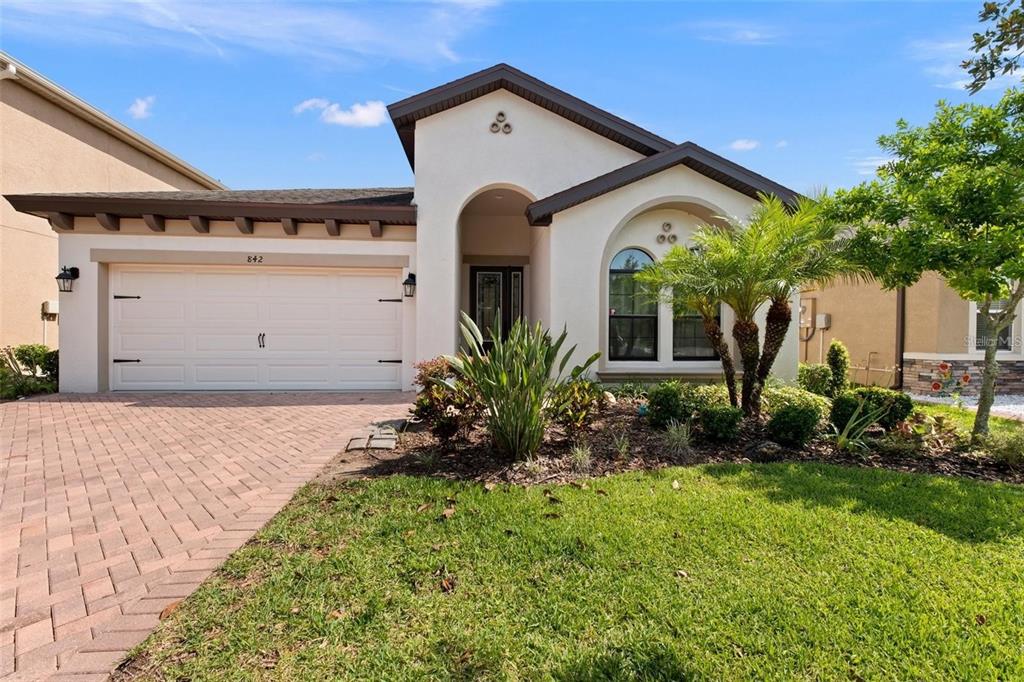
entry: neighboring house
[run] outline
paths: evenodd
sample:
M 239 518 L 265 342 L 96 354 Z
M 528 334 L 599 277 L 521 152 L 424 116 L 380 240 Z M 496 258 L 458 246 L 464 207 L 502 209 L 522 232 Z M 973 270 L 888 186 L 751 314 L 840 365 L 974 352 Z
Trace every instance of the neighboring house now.
M 18 210 L 47 217 L 60 236 L 60 266 L 79 268 L 73 291 L 62 295 L 62 391 L 158 389 L 411 389 L 415 362 L 457 350 L 459 310 L 469 312 L 482 326 L 523 316 L 567 333 L 579 361 L 601 350 L 598 372 L 603 379 L 673 375 L 716 377 L 721 369 L 694 316 L 674 318 L 669 304 L 648 304 L 634 289 L 633 272 L 675 244 L 686 244 L 695 227 L 718 216 L 747 216 L 761 192 L 793 201 L 792 191 L 692 143 L 674 144 L 506 65 L 498 65 L 391 105 L 389 112 L 415 175 L 414 188 L 257 191 L 49 194 L 8 196 Z M 798 352 L 796 321 L 777 365 L 782 378 L 794 377 Z
M 0 195 L 43 191 L 52 192 L 181 189 L 222 189 L 222 185 L 0 51 Z M 58 314 L 47 302 L 57 300 L 58 239 L 45 219 L 15 211 L 7 201 L 0 201 L 0 346 L 42 342 L 56 347 Z
M 802 296 L 801 362 L 821 362 L 831 340 L 839 339 L 848 347 L 854 367 L 853 379 L 858 382 L 897 386 L 916 394 L 930 394 L 941 363 L 951 363 L 953 376 L 971 375 L 973 381 L 963 388 L 962 394 L 975 395 L 980 381 L 984 352 L 978 347 L 985 342 L 977 336 L 978 306 L 959 297 L 937 274 L 928 273 L 916 284 L 903 291 L 882 291 L 877 284 L 840 284 L 817 291 L 805 291 Z M 1012 327 L 1000 336 L 1000 374 L 997 380 L 997 393 L 1024 394 L 1024 345 L 1020 310 Z M 824 313 L 830 317 L 830 328 L 822 329 L 816 321 Z

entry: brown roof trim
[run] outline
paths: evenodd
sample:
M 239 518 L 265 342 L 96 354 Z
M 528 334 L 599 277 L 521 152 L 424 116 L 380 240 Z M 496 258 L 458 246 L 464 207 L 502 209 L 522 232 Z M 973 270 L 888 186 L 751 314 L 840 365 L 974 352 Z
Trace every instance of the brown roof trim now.
M 201 187 L 212 190 L 225 189 L 225 185 L 149 140 L 30 68 L 10 55 L 0 51 L 0 70 L 5 78 L 11 78 L 22 86 L 119 140 L 195 182 Z
M 534 202 L 527 207 L 526 215 L 532 225 L 551 225 L 552 215 L 677 165 L 684 165 L 745 195 L 755 198 L 760 194 L 775 195 L 791 206 L 800 195 L 794 191 L 691 142 L 686 142 L 673 148 L 651 156 Z
M 240 217 L 261 221 L 294 220 L 298 222 L 320 222 L 331 219 L 346 223 L 367 223 L 374 221 L 391 225 L 416 225 L 416 206 L 363 205 L 355 204 L 335 205 L 250 201 L 224 201 L 94 197 L 39 194 L 5 196 L 17 211 L 47 217 L 52 214 L 94 217 L 98 214 L 107 214 L 121 218 L 142 218 L 147 215 L 170 219 L 190 220 L 194 217 L 218 220 L 234 220 Z
M 414 167 L 414 138 L 416 121 L 454 107 L 499 89 L 504 89 L 611 140 L 645 155 L 651 155 L 673 147 L 674 143 L 567 93 L 506 64 L 502 63 L 391 104 L 388 109 L 410 163 Z

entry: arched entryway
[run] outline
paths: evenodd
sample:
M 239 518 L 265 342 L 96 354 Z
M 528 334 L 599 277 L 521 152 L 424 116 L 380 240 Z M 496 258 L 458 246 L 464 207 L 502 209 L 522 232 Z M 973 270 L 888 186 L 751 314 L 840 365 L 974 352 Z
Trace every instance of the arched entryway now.
M 530 227 L 524 213 L 532 198 L 520 190 L 507 187 L 495 187 L 481 191 L 465 204 L 459 218 L 459 231 L 461 263 L 460 309 L 470 314 L 484 332 L 499 325 L 505 334 L 515 319 L 535 317 L 535 306 L 532 299 L 535 269 L 531 260 L 535 247 L 536 229 Z

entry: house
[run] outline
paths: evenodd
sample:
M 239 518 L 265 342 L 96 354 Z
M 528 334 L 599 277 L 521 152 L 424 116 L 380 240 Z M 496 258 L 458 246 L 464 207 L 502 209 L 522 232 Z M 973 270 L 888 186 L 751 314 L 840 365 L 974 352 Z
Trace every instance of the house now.
M 220 183 L 136 133 L 9 56 L 0 51 L 0 195 L 43 191 L 56 192 L 131 190 L 224 189 Z M 38 343 L 57 346 L 58 290 L 55 278 L 58 262 L 58 237 L 44 218 L 17 212 L 9 202 L 0 200 L 0 346 Z
M 984 340 L 978 337 L 978 305 L 964 300 L 935 273 L 927 273 L 918 283 L 904 290 L 884 291 L 875 283 L 837 284 L 823 289 L 804 292 L 801 298 L 802 321 L 800 359 L 804 362 L 821 362 L 832 338 L 841 340 L 849 350 L 853 366 L 852 379 L 858 382 L 895 386 L 915 394 L 926 395 L 933 392 L 932 384 L 941 373 L 940 364 L 949 363 L 953 376 L 971 375 L 973 380 L 961 389 L 963 395 L 976 395 L 982 373 Z M 1022 310 L 1018 310 L 1015 323 L 1000 336 L 998 393 L 1024 395 L 1024 352 Z
M 62 391 L 185 389 L 411 389 L 415 362 L 457 350 L 459 310 L 468 312 L 484 328 L 522 316 L 567 332 L 580 360 L 600 349 L 599 376 L 604 380 L 672 375 L 713 378 L 721 369 L 696 316 L 673 317 L 671 305 L 646 302 L 635 290 L 632 273 L 676 244 L 686 244 L 695 227 L 718 216 L 747 216 L 761 192 L 793 200 L 794 192 L 693 143 L 675 144 L 502 63 L 390 105 L 390 115 L 415 177 L 415 187 L 329 190 L 47 193 L 7 197 L 18 210 L 47 218 L 60 237 L 60 266 L 77 269 L 72 291 L 62 294 Z M 784 379 L 795 376 L 798 342 L 796 321 L 777 366 Z

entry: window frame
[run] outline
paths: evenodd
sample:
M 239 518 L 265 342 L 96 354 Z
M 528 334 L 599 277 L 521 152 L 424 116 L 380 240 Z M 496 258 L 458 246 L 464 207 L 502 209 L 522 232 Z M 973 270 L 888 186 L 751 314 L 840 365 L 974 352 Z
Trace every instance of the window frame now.
M 977 347 L 980 340 L 978 322 L 980 314 L 980 308 L 976 301 L 971 301 L 970 305 L 968 353 L 974 355 L 983 356 L 985 352 L 985 347 Z M 1017 328 L 1021 321 L 1021 315 L 1022 309 L 1018 309 L 1016 319 L 1005 331 L 1008 336 L 1008 348 L 997 348 L 997 355 L 1001 357 L 1012 356 L 1019 354 L 1021 349 L 1017 348 Z M 999 302 L 1005 305 L 1005 301 L 993 301 L 993 306 Z
M 637 251 L 645 255 L 649 261 L 643 265 L 654 264 L 655 260 L 654 256 L 645 249 L 634 246 L 626 246 L 616 252 L 610 260 L 606 272 L 608 291 L 606 314 L 607 332 L 606 344 L 608 361 L 613 362 L 659 362 L 659 346 L 661 305 L 657 304 L 652 314 L 613 314 L 611 305 L 612 289 L 612 276 L 625 274 L 634 275 L 643 268 L 630 270 L 611 267 L 613 262 L 623 253 L 627 251 Z M 637 319 L 644 320 L 653 320 L 654 326 L 652 338 L 653 342 L 652 355 L 642 357 L 612 354 L 612 322 L 616 319 L 631 319 L 631 329 Z M 636 297 L 635 288 L 631 296 Z

